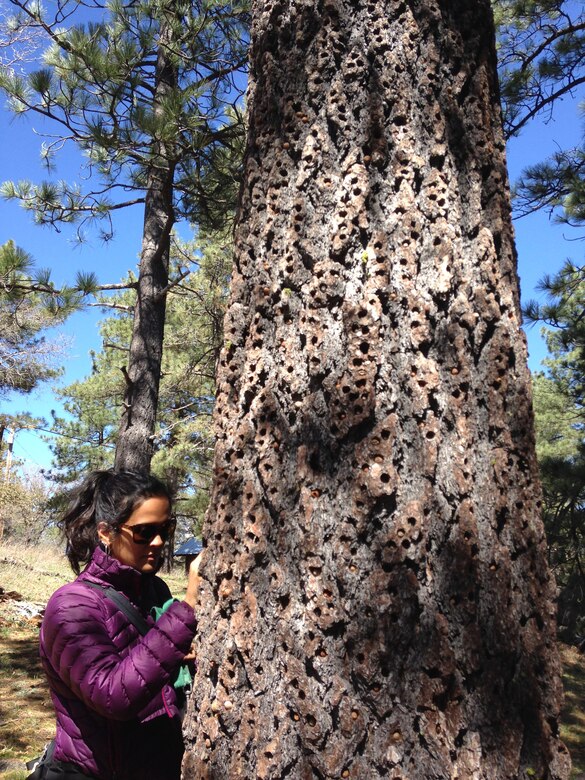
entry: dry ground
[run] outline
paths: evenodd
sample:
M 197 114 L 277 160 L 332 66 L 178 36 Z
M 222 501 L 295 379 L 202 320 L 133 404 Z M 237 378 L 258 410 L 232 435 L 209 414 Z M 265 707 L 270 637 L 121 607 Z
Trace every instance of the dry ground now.
M 5 780 L 23 780 L 27 773 L 17 769 L 8 770 L 2 762 L 27 760 L 41 752 L 43 746 L 54 735 L 54 718 L 38 657 L 38 634 L 39 618 L 24 610 L 14 598 L 3 600 L 0 594 L 0 779 Z M 0 586 L 6 592 L 18 592 L 26 603 L 37 603 L 40 609 L 54 589 L 71 579 L 72 575 L 64 558 L 57 553 L 41 549 L 14 548 L 0 545 Z M 562 736 L 570 751 L 573 762 L 573 779 L 585 771 L 585 656 L 578 653 L 575 648 L 561 646 L 564 672 L 565 704 L 562 719 Z M 180 596 L 184 589 L 185 579 L 178 566 L 170 576 L 165 575 L 173 593 Z
M 585 775 L 585 655 L 578 652 L 576 648 L 561 645 L 561 654 L 563 665 L 563 679 L 565 694 L 565 702 L 561 719 L 561 735 L 570 752 L 573 763 L 573 770 L 572 777 L 576 778 L 580 774 Z

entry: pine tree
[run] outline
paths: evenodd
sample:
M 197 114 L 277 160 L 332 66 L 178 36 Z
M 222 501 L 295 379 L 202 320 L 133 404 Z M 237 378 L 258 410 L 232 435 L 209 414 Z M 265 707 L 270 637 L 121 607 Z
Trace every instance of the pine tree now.
M 0 397 L 11 391 L 28 393 L 40 383 L 58 377 L 62 371 L 60 364 L 64 344 L 56 337 L 47 339 L 47 331 L 62 323 L 67 316 L 78 307 L 81 299 L 79 293 L 72 291 L 61 291 L 56 297 L 49 285 L 34 277 L 34 259 L 15 244 L 12 240 L 0 246 Z
M 568 260 L 555 276 L 543 279 L 541 289 L 550 299 L 544 306 L 530 300 L 524 309 L 528 320 L 544 322 L 556 330 L 546 335 L 552 357 L 545 361 L 547 374 L 537 375 L 534 381 L 538 455 L 544 494 L 543 514 L 549 543 L 549 557 L 560 587 L 559 619 L 565 638 L 572 640 L 582 620 L 585 601 L 585 580 L 582 545 L 584 452 L 579 440 L 582 434 L 583 377 L 585 346 L 583 284 L 584 268 Z M 506 135 L 517 134 L 537 116 L 546 122 L 554 117 L 557 103 L 568 98 L 575 100 L 585 81 L 585 12 L 582 4 L 563 0 L 495 0 L 494 6 L 499 27 L 499 53 Z M 519 218 L 544 208 L 555 221 L 582 231 L 585 220 L 585 149 L 582 138 L 574 148 L 560 148 L 547 159 L 526 169 L 515 184 L 514 209 Z
M 548 293 L 548 302 L 541 306 L 532 301 L 526 306 L 532 320 L 544 322 L 550 327 L 545 333 L 550 356 L 543 362 L 547 372 L 534 377 L 537 446 L 544 496 L 544 518 L 549 544 L 551 561 L 560 588 L 559 601 L 559 622 L 565 639 L 572 641 L 585 630 L 585 537 L 583 533 L 585 516 L 585 449 L 583 438 L 585 427 L 585 271 L 568 262 L 554 277 L 545 277 L 540 286 Z
M 555 109 L 559 102 L 568 98 L 576 98 L 585 80 L 585 12 L 582 4 L 565 0 L 494 0 L 493 4 L 498 25 L 499 63 L 504 110 L 504 125 L 506 138 L 519 134 L 524 127 L 536 117 L 547 122 L 554 117 Z M 522 217 L 543 207 L 567 224 L 581 224 L 585 218 L 585 152 L 582 141 L 573 148 L 558 150 L 548 159 L 525 170 L 515 186 L 514 208 L 517 215 Z
M 177 495 L 177 508 L 188 524 L 199 526 L 206 507 L 210 479 L 212 444 L 210 422 L 215 390 L 214 375 L 221 339 L 227 280 L 231 259 L 231 241 L 221 233 L 189 245 L 174 243 L 173 265 L 191 266 L 197 257 L 197 269 L 170 291 L 167 310 L 161 382 L 154 443 L 153 471 L 163 477 Z M 133 292 L 129 291 L 102 299 L 110 306 L 111 313 L 99 324 L 103 348 L 92 355 L 92 374 L 58 391 L 64 402 L 67 417 L 53 417 L 54 434 L 48 437 L 54 456 L 53 480 L 65 485 L 76 481 L 90 469 L 112 466 L 119 423 L 118 409 L 124 394 L 124 381 L 120 368 L 128 351 L 132 329 Z
M 207 2 L 176 0 L 142 0 L 138 2 L 87 3 L 57 2 L 52 19 L 40 4 L 10 0 L 20 13 L 12 25 L 41 28 L 52 42 L 43 56 L 44 67 L 23 77 L 6 67 L 1 70 L 0 84 L 17 113 L 36 112 L 61 129 L 57 138 L 45 144 L 42 150 L 49 167 L 58 149 L 72 141 L 88 159 L 88 187 L 51 180 L 35 186 L 29 182 L 4 184 L 4 196 L 19 199 L 40 224 L 80 223 L 80 230 L 89 223 L 105 220 L 104 238 L 110 239 L 112 213 L 139 203 L 144 209 L 144 224 L 129 358 L 124 373 L 126 384 L 116 452 L 117 467 L 148 470 L 154 450 L 154 433 L 161 367 L 166 298 L 169 287 L 170 230 L 178 219 L 197 221 L 210 218 L 218 211 L 207 203 L 232 173 L 221 168 L 222 149 L 238 143 L 242 127 L 236 103 L 241 93 L 235 80 L 244 63 L 245 42 L 242 35 L 243 10 L 239 5 L 218 0 Z M 204 192 L 203 180 L 214 181 L 215 192 Z
M 515 185 L 515 210 L 520 218 L 544 208 L 556 222 L 582 229 L 585 222 L 585 147 L 582 141 L 580 146 L 555 152 L 551 157 L 533 166 L 526 168 Z
M 569 759 L 558 735 L 560 680 L 554 628 L 554 584 L 547 566 L 525 346 L 520 331 L 519 299 L 498 94 L 491 8 L 484 0 L 266 2 L 252 4 L 249 134 L 230 297 L 218 377 L 214 490 L 204 532 L 197 674 L 186 727 L 187 753 L 183 770 L 186 778 L 472 778 L 490 780 L 569 777 Z
M 498 30 L 499 59 L 504 115 L 504 127 L 506 138 L 516 134 L 538 114 L 548 119 L 553 115 L 555 103 L 567 95 L 572 95 L 585 81 L 585 14 L 582 4 L 571 0 L 493 0 L 494 11 Z

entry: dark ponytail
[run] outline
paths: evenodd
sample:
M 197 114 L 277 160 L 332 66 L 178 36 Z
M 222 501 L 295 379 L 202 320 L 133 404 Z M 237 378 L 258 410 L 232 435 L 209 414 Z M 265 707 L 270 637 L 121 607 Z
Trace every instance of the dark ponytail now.
M 153 497 L 166 497 L 171 504 L 171 495 L 166 485 L 153 475 L 124 471 L 108 470 L 91 472 L 79 487 L 72 491 L 70 503 L 61 521 L 62 529 L 67 542 L 66 553 L 73 570 L 78 575 L 81 568 L 80 564 L 89 562 L 99 542 L 97 527 L 99 523 L 105 523 L 112 532 L 117 533 L 120 527 L 136 509 L 147 499 Z

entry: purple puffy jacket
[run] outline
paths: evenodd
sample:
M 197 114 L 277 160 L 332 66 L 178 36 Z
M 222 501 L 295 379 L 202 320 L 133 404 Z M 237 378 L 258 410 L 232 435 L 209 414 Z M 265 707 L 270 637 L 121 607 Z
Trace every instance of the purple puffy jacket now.
M 49 600 L 41 628 L 40 647 L 41 659 L 48 678 L 57 720 L 55 759 L 77 764 L 83 772 L 102 780 L 174 780 L 180 777 L 180 766 L 183 749 L 176 693 L 170 682 L 189 649 L 195 633 L 196 622 L 193 610 L 186 602 L 174 602 L 156 623 L 149 614 L 150 607 L 162 605 L 171 595 L 167 587 L 157 576 L 145 575 L 107 555 L 101 548 L 97 548 L 90 563 L 75 581 L 58 589 Z M 113 602 L 102 592 L 83 584 L 88 581 L 112 587 L 124 594 L 153 626 L 143 637 Z

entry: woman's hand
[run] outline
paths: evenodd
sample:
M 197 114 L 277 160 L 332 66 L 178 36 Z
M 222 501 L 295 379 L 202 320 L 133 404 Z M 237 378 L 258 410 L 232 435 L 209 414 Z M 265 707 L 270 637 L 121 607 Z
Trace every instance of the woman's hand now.
M 184 600 L 194 608 L 196 604 L 199 587 L 201 579 L 198 573 L 203 553 L 200 553 L 191 563 L 189 568 L 188 581 L 186 593 Z

